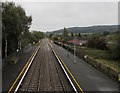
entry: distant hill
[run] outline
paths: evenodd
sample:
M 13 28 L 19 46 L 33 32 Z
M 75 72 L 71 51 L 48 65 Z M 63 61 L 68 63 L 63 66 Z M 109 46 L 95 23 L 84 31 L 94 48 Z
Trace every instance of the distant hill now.
M 69 33 L 73 32 L 74 33 L 103 33 L 105 31 L 113 32 L 118 30 L 118 25 L 102 25 L 104 26 L 100 25 L 102 26 L 96 26 L 82 27 L 76 27 L 66 28 L 68 32 Z M 62 34 L 64 30 L 65 29 L 62 29 L 58 30 L 45 33 L 47 34 L 53 33 L 56 34 Z

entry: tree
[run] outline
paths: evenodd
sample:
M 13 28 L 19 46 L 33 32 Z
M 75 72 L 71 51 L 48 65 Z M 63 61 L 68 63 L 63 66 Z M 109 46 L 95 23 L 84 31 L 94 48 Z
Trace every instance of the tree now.
M 39 31 L 33 31 L 31 34 L 32 38 L 32 42 L 33 42 L 37 43 L 39 40 L 44 38 L 44 33 Z
M 106 46 L 105 38 L 103 37 L 99 37 L 96 42 L 96 48 L 104 50 L 105 49 L 107 49 Z
M 120 31 L 119 31 L 112 33 L 112 34 L 107 36 L 106 41 L 107 43 L 108 41 L 107 46 L 106 44 L 108 51 L 109 49 L 109 54 L 111 58 L 111 59 L 118 60 L 120 59 Z
M 66 37 L 68 36 L 68 33 L 66 28 L 64 26 L 64 29 L 63 36 Z
M 106 45 L 105 38 L 100 36 L 101 35 L 91 35 L 93 36 L 89 37 L 88 42 L 88 47 L 102 49 L 102 50 L 106 49 Z
M 110 34 L 110 32 L 106 31 L 104 31 L 103 34 L 104 35 L 106 36 Z
M 94 38 L 92 36 L 88 38 L 88 47 L 94 48 L 95 42 L 94 43 Z
M 4 48 L 5 50 L 5 58 L 7 58 L 8 43 L 8 37 L 9 35 L 14 33 L 15 32 L 14 27 L 15 26 L 17 25 L 14 23 L 14 22 L 16 18 L 15 14 L 16 16 L 15 11 L 15 4 L 13 3 L 2 3 L 2 17 L 3 15 L 2 22 L 2 29 L 3 33 L 2 31 L 2 37 L 4 41 L 5 42 L 2 42 L 6 44 L 2 44 L 6 47 Z
M 52 33 L 48 36 L 51 38 L 52 38 L 53 34 Z
M 21 6 L 17 6 L 16 8 L 17 16 L 19 18 L 17 18 L 19 25 L 18 23 L 18 28 L 16 32 L 16 33 L 18 40 L 18 48 L 21 49 L 21 41 L 22 37 L 21 39 L 22 34 L 29 30 L 32 20 L 32 17 L 30 16 L 26 16 L 26 14 L 24 10 Z
M 74 37 L 74 35 L 72 31 L 71 33 L 71 37 Z
M 80 34 L 79 32 L 78 37 L 81 37 L 81 33 Z
M 2 17 L 3 15 L 2 22 L 2 42 L 3 40 L 2 44 L 3 48 L 2 50 L 2 54 L 4 54 L 6 55 L 3 55 L 3 57 L 5 56 L 6 59 L 7 57 L 7 55 L 13 52 L 15 52 L 18 47 L 20 48 L 21 45 L 20 40 L 21 42 L 21 38 L 24 33 L 29 30 L 31 24 L 32 18 L 31 16 L 27 16 L 24 10 L 21 6 L 16 6 L 15 3 L 11 2 L 6 2 L 4 3 L 3 1 L 2 6 Z

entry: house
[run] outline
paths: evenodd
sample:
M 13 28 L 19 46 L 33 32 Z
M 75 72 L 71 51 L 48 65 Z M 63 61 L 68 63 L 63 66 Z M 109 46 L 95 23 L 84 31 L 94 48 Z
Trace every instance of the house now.
M 79 45 L 82 46 L 87 44 L 88 40 L 84 38 L 77 38 L 79 39 L 74 39 L 68 40 L 68 43 L 73 44 Z

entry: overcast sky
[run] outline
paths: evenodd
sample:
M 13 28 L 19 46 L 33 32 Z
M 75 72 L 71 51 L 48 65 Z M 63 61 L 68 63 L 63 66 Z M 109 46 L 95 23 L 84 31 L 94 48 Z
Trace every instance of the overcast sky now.
M 16 2 L 16 3 L 21 5 L 25 10 L 28 15 L 32 15 L 33 19 L 32 24 L 30 30 L 37 30 L 46 32 L 47 31 L 51 31 L 63 28 L 64 27 L 75 27 L 79 26 L 80 27 L 84 26 L 101 25 L 109 25 L 114 24 L 112 25 L 118 24 L 118 3 L 116 2 L 43 2 L 45 3 L 39 2 Z

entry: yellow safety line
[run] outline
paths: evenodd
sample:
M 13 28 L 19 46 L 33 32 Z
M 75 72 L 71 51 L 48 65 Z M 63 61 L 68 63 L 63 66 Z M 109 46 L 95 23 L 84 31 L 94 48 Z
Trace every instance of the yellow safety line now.
M 37 49 L 37 47 L 34 52 L 33 52 L 31 56 L 22 70 L 18 76 L 9 90 L 8 93 L 10 93 L 18 80 L 23 73 L 25 69 L 28 65 L 31 59 L 35 53 Z
M 64 62 L 55 50 L 54 50 L 57 55 L 62 62 L 68 72 L 71 76 L 74 81 L 77 85 L 79 89 L 80 89 L 82 93 L 84 93 L 83 89 L 81 88 L 79 84 L 74 77 L 68 68 L 65 64 Z

